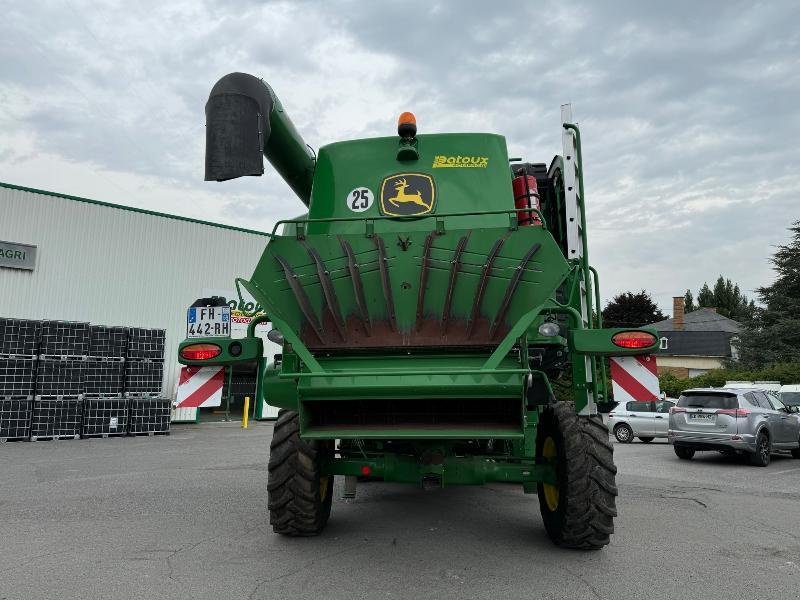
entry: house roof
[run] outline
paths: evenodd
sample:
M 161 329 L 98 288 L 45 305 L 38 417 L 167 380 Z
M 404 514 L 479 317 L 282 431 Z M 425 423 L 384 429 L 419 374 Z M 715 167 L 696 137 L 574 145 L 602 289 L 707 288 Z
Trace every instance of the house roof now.
M 667 348 L 658 352 L 659 355 L 672 356 L 731 357 L 731 347 L 730 340 L 736 334 L 722 331 L 665 331 L 659 332 L 662 338 L 667 338 Z
M 726 332 L 732 334 L 736 334 L 740 332 L 741 325 L 736 321 L 719 314 L 715 310 L 708 308 L 701 308 L 685 314 L 684 319 L 684 326 L 683 330 L 676 330 L 674 326 L 674 322 L 672 318 L 647 325 L 655 329 L 660 333 L 665 332 L 679 331 L 692 332 Z

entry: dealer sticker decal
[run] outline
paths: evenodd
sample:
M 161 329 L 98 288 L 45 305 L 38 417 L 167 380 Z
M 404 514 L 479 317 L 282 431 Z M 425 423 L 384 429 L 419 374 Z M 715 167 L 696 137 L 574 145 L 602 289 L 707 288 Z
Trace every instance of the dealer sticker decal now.
M 436 155 L 433 161 L 432 168 L 487 168 L 489 157 L 473 156 L 456 156 Z

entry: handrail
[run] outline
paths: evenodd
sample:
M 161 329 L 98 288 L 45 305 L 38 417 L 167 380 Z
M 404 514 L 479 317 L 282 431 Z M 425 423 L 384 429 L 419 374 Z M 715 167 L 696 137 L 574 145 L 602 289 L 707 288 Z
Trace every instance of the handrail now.
M 585 201 L 584 181 L 583 177 L 582 154 L 580 131 L 577 125 L 570 123 L 563 123 L 564 129 L 572 131 L 575 138 L 575 147 L 576 151 L 575 162 L 577 166 L 579 195 L 580 195 L 580 201 L 579 205 L 581 217 L 582 233 L 581 239 L 582 245 L 582 254 L 581 261 L 583 269 L 584 284 L 586 289 L 587 315 L 590 328 L 592 320 L 592 304 L 590 279 L 589 270 L 588 247 Z
M 302 378 L 367 376 L 376 377 L 384 375 L 399 375 L 403 376 L 432 375 L 443 375 L 447 376 L 456 375 L 499 375 L 526 374 L 530 372 L 530 368 L 506 369 L 492 369 L 478 368 L 476 369 L 463 369 L 403 370 L 399 369 L 393 370 L 365 370 L 343 371 L 327 371 L 320 373 L 305 372 L 293 373 L 280 373 L 279 378 Z
M 597 323 L 598 329 L 603 329 L 603 321 L 602 312 L 600 309 L 599 277 L 599 275 L 596 269 L 592 265 L 589 268 L 593 276 L 595 296 L 596 304 L 597 302 Z M 600 359 L 600 368 L 599 368 L 603 386 L 603 390 L 604 400 L 608 401 L 608 383 L 606 369 L 604 360 Z
M 285 219 L 277 221 L 274 226 L 271 235 L 276 236 L 277 229 L 280 225 L 291 224 L 311 224 L 341 222 L 362 222 L 367 223 L 377 221 L 413 221 L 433 218 L 438 219 L 446 217 L 473 216 L 479 216 L 505 214 L 509 215 L 524 212 L 533 212 L 541 219 L 543 227 L 548 231 L 550 231 L 545 218 L 539 209 L 532 207 L 519 208 L 485 211 L 476 211 L 441 213 L 430 213 L 422 215 L 417 215 L 405 217 L 395 217 L 386 215 L 382 215 L 367 217 L 332 217 L 313 219 Z M 518 226 L 515 220 L 514 225 Z

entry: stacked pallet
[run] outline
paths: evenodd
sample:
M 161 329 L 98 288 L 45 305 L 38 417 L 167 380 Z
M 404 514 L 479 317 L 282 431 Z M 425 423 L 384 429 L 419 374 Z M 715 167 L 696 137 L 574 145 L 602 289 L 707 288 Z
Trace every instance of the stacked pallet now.
M 60 439 L 82 437 L 104 437 L 128 433 L 133 435 L 168 433 L 172 403 L 162 395 L 165 330 L 103 326 L 63 321 L 40 321 L 0 318 L 0 442 L 12 439 Z
M 81 432 L 84 384 L 89 346 L 89 323 L 48 320 L 42 321 L 31 424 L 30 439 L 34 441 L 41 439 L 61 439 L 78 438 Z
M 41 332 L 41 322 L 18 319 L 0 318 L 0 441 L 29 438 L 38 349 Z
M 127 433 L 128 415 L 127 401 L 124 397 L 125 373 L 125 360 L 128 336 L 126 328 L 91 325 L 90 330 L 89 350 L 84 387 L 84 410 L 82 426 L 82 437 L 106 437 Z
M 128 401 L 130 417 L 129 432 L 134 435 L 165 433 L 169 431 L 171 412 L 171 402 L 163 396 L 162 390 L 163 380 L 165 338 L 165 331 L 157 329 L 132 328 L 128 329 L 128 344 L 125 379 L 126 397 Z

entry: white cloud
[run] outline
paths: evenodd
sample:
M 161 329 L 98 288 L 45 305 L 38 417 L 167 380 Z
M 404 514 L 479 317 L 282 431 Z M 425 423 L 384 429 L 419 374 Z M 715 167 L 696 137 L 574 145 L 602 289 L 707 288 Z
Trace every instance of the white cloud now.
M 520 5 L 505 11 L 490 3 L 233 2 L 68 2 L 7 7 L 0 47 L 0 180 L 260 229 L 303 208 L 276 174 L 217 184 L 203 182 L 204 106 L 211 85 L 226 72 L 239 70 L 263 76 L 272 84 L 301 133 L 315 148 L 330 141 L 391 133 L 396 113 L 414 109 L 424 132 L 486 130 L 506 134 L 511 154 L 546 163 L 559 148 L 558 106 L 570 100 L 583 132 L 591 255 L 603 278 L 603 296 L 646 287 L 668 312 L 672 296 L 724 274 L 750 290 L 771 280 L 767 256 L 786 236 L 785 227 L 798 217 L 794 195 L 799 185 L 797 136 L 800 131 L 800 41 L 795 32 L 796 10 L 791 0 L 767 4 L 675 2 L 663 5 L 637 2 Z

